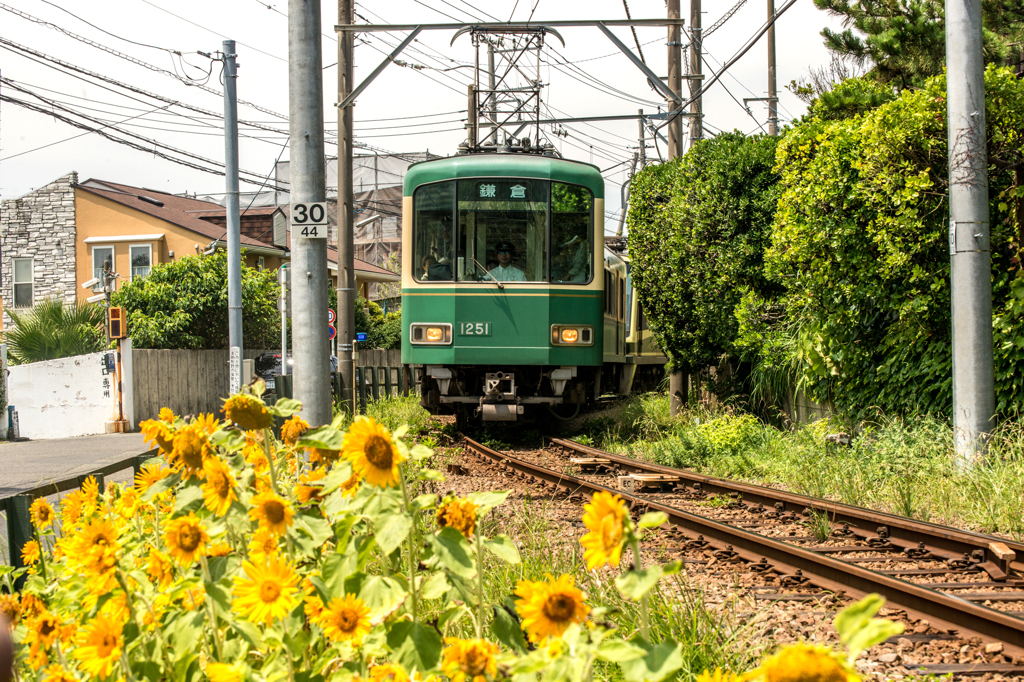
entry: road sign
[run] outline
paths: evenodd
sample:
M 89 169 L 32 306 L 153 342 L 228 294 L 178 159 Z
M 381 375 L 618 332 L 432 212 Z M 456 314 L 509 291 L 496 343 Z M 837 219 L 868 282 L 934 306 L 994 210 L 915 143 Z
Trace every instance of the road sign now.
M 327 216 L 327 204 L 323 202 L 306 202 L 304 203 L 291 203 L 290 208 L 290 220 L 292 236 L 327 239 L 329 222 Z
M 329 340 L 333 340 L 335 337 L 337 333 L 337 331 L 333 324 L 329 324 Z
M 336 314 L 334 310 L 332 309 L 328 309 L 328 322 L 333 325 L 336 319 Z
M 356 336 L 356 340 L 359 342 L 365 342 L 367 339 L 367 333 L 363 332 L 357 332 Z

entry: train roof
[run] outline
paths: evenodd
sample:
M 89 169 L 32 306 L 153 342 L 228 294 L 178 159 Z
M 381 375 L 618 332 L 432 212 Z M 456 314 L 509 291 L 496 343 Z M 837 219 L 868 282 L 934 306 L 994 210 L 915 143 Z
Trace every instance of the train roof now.
M 458 178 L 487 177 L 517 177 L 547 179 L 581 185 L 591 190 L 595 199 L 604 199 L 604 180 L 598 167 L 587 163 L 551 157 L 522 154 L 494 153 L 457 156 L 428 160 L 411 165 L 407 170 L 404 181 L 404 196 L 411 196 L 415 188 L 422 184 Z

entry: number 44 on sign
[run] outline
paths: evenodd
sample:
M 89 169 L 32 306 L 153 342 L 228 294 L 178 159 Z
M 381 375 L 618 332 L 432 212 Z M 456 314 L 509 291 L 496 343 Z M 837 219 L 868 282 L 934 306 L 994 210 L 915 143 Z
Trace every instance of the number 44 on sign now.
M 290 220 L 292 236 L 327 239 L 329 222 L 327 217 L 326 202 L 305 202 L 303 203 L 291 203 L 290 208 Z

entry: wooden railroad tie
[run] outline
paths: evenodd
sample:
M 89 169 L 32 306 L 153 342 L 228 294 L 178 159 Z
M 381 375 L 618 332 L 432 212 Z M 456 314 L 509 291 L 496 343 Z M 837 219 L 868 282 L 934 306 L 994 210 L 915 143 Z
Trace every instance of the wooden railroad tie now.
M 586 473 L 596 471 L 599 467 L 608 466 L 612 463 L 609 459 L 597 457 L 572 457 L 569 462 L 573 465 L 579 466 L 582 472 Z
M 620 490 L 631 492 L 638 491 L 648 487 L 660 488 L 662 484 L 669 483 L 678 483 L 680 479 L 676 476 L 664 474 L 645 474 L 633 473 L 626 475 L 618 476 L 618 486 Z

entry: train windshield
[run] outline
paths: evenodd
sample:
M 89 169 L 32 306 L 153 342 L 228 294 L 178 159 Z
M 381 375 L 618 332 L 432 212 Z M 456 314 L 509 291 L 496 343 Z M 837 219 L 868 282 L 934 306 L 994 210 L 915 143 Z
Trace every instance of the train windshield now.
M 592 222 L 593 195 L 586 188 L 546 180 L 518 178 L 476 178 L 432 184 L 418 188 L 414 195 L 414 257 L 417 267 L 415 275 L 419 281 L 510 282 L 533 282 L 586 283 L 592 279 L 593 259 L 590 234 Z

